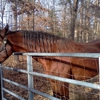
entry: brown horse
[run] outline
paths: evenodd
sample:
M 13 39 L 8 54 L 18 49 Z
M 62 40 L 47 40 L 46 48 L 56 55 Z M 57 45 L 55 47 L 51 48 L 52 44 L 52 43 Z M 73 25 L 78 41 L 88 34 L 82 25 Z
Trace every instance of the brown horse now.
M 0 40 L 3 41 L 3 44 L 0 51 L 0 62 L 2 62 L 6 60 L 13 52 L 43 52 L 48 53 L 46 52 L 59 53 L 57 52 L 62 53 L 100 53 L 100 41 L 96 41 L 84 44 L 80 44 L 76 43 L 73 41 L 66 38 L 59 37 L 54 35 L 43 32 L 29 31 L 9 31 L 9 27 L 8 24 L 5 28 L 0 31 Z M 43 65 L 44 71 L 47 75 L 48 74 L 59 76 L 66 78 L 72 78 L 78 80 L 85 80 L 95 76 L 98 74 L 98 59 L 82 58 L 63 57 L 53 57 L 49 58 L 43 57 L 34 57 Z M 69 91 L 68 87 L 69 85 L 68 83 L 60 82 L 53 80 L 49 79 L 54 95 L 55 96 L 62 99 L 63 100 L 68 100 L 69 96 Z

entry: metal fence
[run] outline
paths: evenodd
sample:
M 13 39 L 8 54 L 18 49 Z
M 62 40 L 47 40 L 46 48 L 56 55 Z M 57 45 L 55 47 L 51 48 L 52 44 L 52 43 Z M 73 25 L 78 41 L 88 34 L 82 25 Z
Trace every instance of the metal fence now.
M 23 70 L 15 68 L 13 68 L 5 66 L 0 65 L 0 70 L 1 80 L 0 84 L 1 82 L 1 100 L 7 100 L 4 96 L 4 92 L 6 92 L 12 95 L 21 100 L 25 100 L 25 99 L 18 95 L 14 93 L 7 89 L 3 86 L 3 82 L 5 81 L 9 83 L 20 87 L 26 89 L 24 90 L 28 90 L 28 98 L 29 100 L 33 100 L 34 98 L 34 93 L 37 94 L 41 95 L 51 100 L 59 100 L 59 99 L 47 94 L 34 89 L 33 76 L 39 76 L 52 79 L 57 80 L 63 82 L 71 83 L 73 84 L 87 87 L 100 90 L 100 85 L 98 84 L 99 85 L 95 84 L 86 82 L 74 80 L 73 79 L 69 79 L 61 77 L 49 75 L 41 73 L 34 72 L 33 69 L 34 65 L 32 65 L 32 56 L 53 56 L 68 57 L 82 57 L 97 58 L 99 59 L 99 77 L 100 75 L 100 53 L 70 53 L 72 54 L 64 53 L 14 53 L 14 55 L 22 55 L 27 56 L 27 70 Z M 16 82 L 10 80 L 3 77 L 2 69 L 10 70 L 19 72 L 26 73 L 28 76 L 28 87 L 27 87 Z M 99 78 L 99 82 L 100 84 L 100 80 Z

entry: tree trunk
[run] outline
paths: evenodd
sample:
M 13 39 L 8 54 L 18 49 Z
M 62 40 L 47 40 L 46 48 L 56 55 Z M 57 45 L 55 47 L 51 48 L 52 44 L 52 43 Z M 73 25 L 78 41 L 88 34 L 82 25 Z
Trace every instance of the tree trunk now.
M 14 23 L 15 27 L 14 25 L 14 30 L 17 30 L 17 0 L 15 1 L 15 5 L 14 18 Z
M 83 38 L 82 31 L 83 19 L 83 0 L 81 0 L 81 4 L 80 11 L 80 23 L 79 36 L 79 42 L 83 42 L 83 40 L 82 36 Z
M 97 34 L 98 28 L 97 16 L 94 16 L 94 28 L 93 26 L 94 33 L 94 37 L 92 38 L 96 39 L 97 38 Z M 99 0 L 96 0 L 96 2 L 95 6 L 98 6 L 99 2 Z M 95 10 L 96 12 L 96 9 Z
M 66 14 L 67 4 L 64 5 L 64 6 L 63 19 L 63 37 L 66 37 Z
M 77 15 L 78 5 L 79 0 L 74 0 L 74 2 L 73 6 L 71 10 L 71 28 L 70 26 L 71 37 L 70 38 L 74 40 L 74 35 L 75 27 L 75 23 Z

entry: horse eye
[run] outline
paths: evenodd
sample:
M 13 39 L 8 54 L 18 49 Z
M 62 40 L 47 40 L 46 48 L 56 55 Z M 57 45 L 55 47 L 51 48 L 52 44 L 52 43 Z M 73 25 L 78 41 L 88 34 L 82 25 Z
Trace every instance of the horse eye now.
M 4 44 L 8 43 L 6 42 L 8 41 L 4 41 Z

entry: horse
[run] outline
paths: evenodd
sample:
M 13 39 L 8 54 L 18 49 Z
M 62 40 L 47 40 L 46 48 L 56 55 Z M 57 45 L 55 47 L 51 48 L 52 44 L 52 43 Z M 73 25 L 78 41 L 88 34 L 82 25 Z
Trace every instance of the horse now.
M 100 53 L 100 40 L 88 43 L 77 43 L 67 38 L 57 36 L 46 32 L 36 31 L 24 31 L 26 30 L 10 31 L 9 29 L 9 25 L 6 25 L 0 32 L 0 41 L 2 41 L 2 45 L 0 51 L 0 63 L 4 62 L 12 53 L 17 52 L 27 52 L 40 53 L 38 52 L 45 53 L 85 53 Z M 86 80 L 97 75 L 98 75 L 98 59 L 94 58 L 90 59 L 92 58 L 67 57 L 32 57 L 35 59 L 42 64 L 42 65 L 44 69 L 44 73 L 52 75 L 54 75 L 66 78 L 78 80 Z M 56 97 L 61 99 L 62 100 L 68 100 L 69 98 L 69 91 L 68 86 L 69 88 L 69 83 L 62 82 L 53 80 L 54 79 L 48 79 L 50 83 L 51 87 L 53 91 L 53 95 Z

